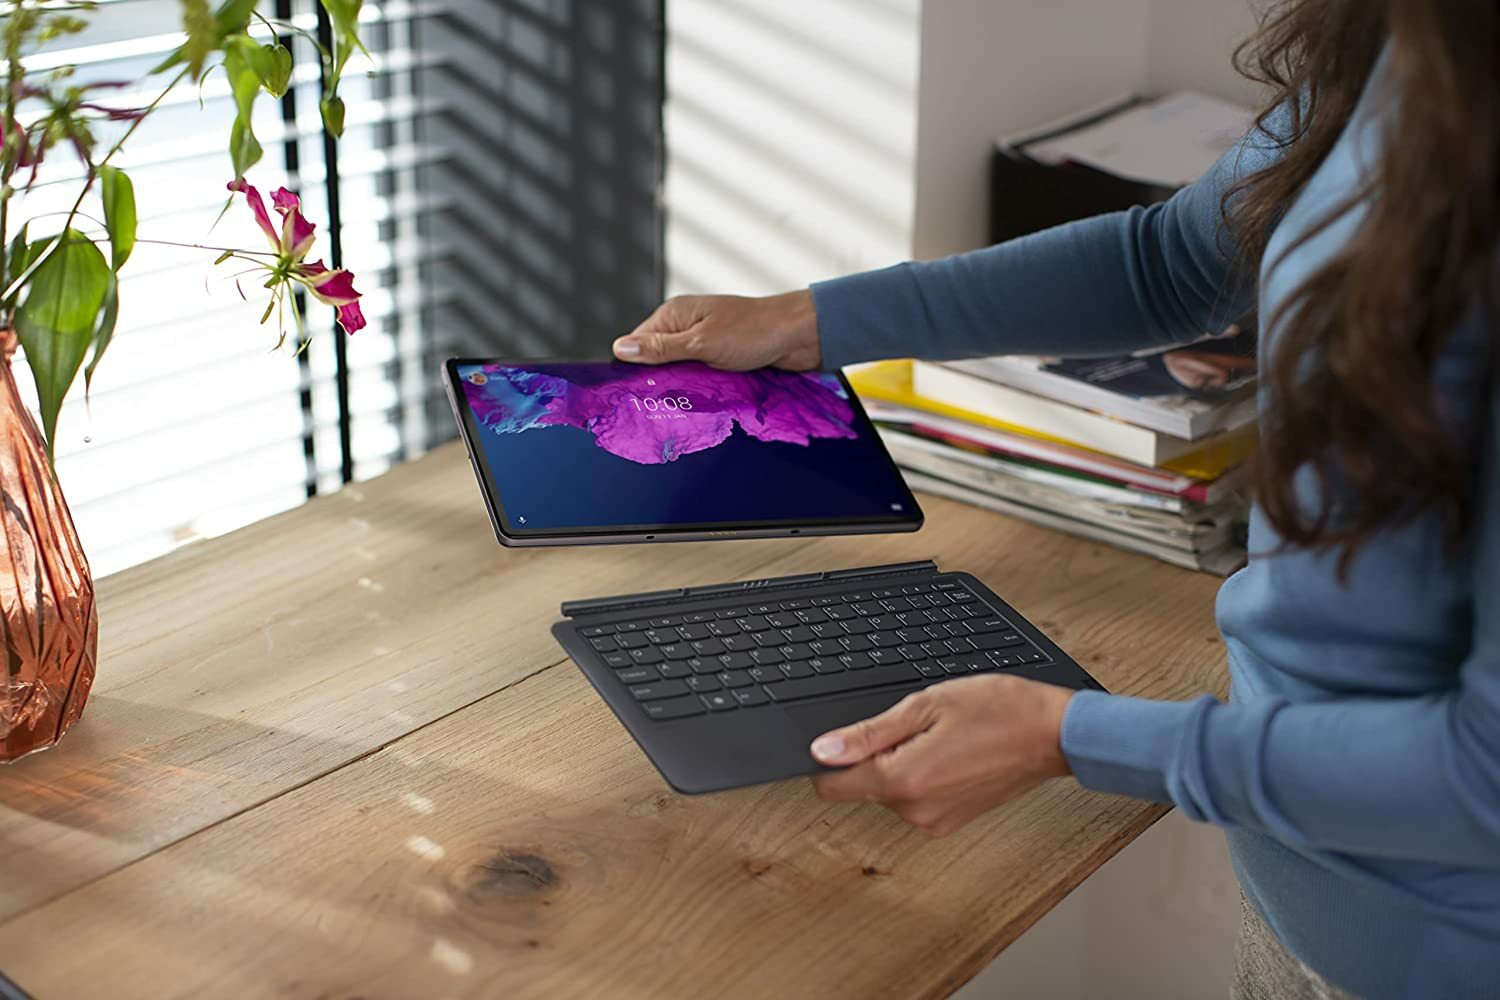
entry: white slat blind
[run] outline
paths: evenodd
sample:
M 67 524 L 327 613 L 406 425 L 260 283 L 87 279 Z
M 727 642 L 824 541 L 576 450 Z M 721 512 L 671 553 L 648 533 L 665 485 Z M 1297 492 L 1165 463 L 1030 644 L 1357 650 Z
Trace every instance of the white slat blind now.
M 214 268 L 215 251 L 163 245 L 152 240 L 264 249 L 264 238 L 238 201 L 215 227 L 232 173 L 226 148 L 232 109 L 223 75 L 212 74 L 200 93 L 188 85 L 167 99 L 115 160 L 134 180 L 140 216 L 139 244 L 122 274 L 120 321 L 87 403 L 81 380 L 64 406 L 59 424 L 58 471 L 96 575 L 104 575 L 197 538 L 214 535 L 300 503 L 313 491 L 328 491 L 341 485 L 342 452 L 332 309 L 309 302 L 311 350 L 299 360 L 289 347 L 274 353 L 275 329 L 257 325 L 266 300 L 257 280 L 236 287 L 233 263 Z M 356 273 L 369 326 L 349 340 L 349 396 L 355 476 L 375 475 L 397 457 L 414 453 L 427 439 L 418 405 L 403 428 L 399 403 L 413 386 L 389 361 L 417 351 L 425 302 L 416 214 L 423 209 L 411 171 L 435 154 L 411 143 L 414 117 L 434 110 L 410 86 L 422 61 L 412 46 L 413 4 L 366 2 L 362 22 L 374 63 L 356 55 L 343 80 L 348 123 L 338 150 L 345 265 Z M 297 63 L 289 121 L 280 102 L 262 94 L 255 127 L 266 153 L 248 178 L 265 193 L 283 184 L 299 192 L 320 233 L 314 256 L 330 259 L 324 139 L 318 115 L 318 66 L 308 43 L 290 40 Z M 180 5 L 173 0 L 105 0 L 88 31 L 35 56 L 33 68 L 75 64 L 77 80 L 137 80 L 180 42 Z M 15 218 L 68 210 L 83 170 L 70 149 L 51 152 L 35 188 L 21 196 Z M 135 107 L 151 101 L 165 80 L 153 77 L 142 86 L 103 92 L 102 103 Z M 290 12 L 297 24 L 312 32 L 317 24 L 310 0 L 297 0 Z M 101 125 L 101 143 L 119 133 Z M 19 382 L 29 389 L 29 374 L 18 369 Z

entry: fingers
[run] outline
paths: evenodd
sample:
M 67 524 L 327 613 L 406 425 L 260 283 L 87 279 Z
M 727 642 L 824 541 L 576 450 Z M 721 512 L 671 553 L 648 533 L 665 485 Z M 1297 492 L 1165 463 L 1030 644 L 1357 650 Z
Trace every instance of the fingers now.
M 613 347 L 615 357 L 624 361 L 647 364 L 660 364 L 675 361 L 702 359 L 702 338 L 694 332 L 669 333 L 658 331 L 632 333 L 615 341 Z
M 824 734 L 813 741 L 810 752 L 820 763 L 830 766 L 847 766 L 856 764 L 906 741 L 932 725 L 931 699 L 919 693 L 907 697 L 890 709 L 874 717 Z

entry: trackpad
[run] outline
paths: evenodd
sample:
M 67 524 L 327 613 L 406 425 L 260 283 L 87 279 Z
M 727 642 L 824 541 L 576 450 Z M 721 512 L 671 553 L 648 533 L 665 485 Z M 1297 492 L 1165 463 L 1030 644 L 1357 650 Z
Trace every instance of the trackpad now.
M 879 714 L 894 705 L 918 687 L 899 687 L 852 696 L 821 701 L 787 705 L 785 711 L 809 742 L 823 733 Z

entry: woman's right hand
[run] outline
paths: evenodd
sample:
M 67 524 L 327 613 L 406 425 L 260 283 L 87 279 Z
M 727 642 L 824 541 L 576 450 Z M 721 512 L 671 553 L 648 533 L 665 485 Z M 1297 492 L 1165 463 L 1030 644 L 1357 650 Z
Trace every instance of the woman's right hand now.
M 810 290 L 759 298 L 719 295 L 673 297 L 661 305 L 635 330 L 614 342 L 613 351 L 616 358 L 632 363 L 655 364 L 695 359 L 720 369 L 745 370 L 768 366 L 792 370 L 815 370 L 821 362 L 816 312 Z

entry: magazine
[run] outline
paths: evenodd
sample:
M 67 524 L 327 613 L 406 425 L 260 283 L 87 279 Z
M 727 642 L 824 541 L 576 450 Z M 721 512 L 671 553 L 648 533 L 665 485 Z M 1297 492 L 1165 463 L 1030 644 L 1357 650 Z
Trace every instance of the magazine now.
M 950 367 L 988 381 L 1103 414 L 1179 438 L 1194 440 L 1250 422 L 1255 415 L 1256 332 L 1236 326 L 1222 334 L 1172 348 L 1099 358 L 998 357 L 950 363 Z

